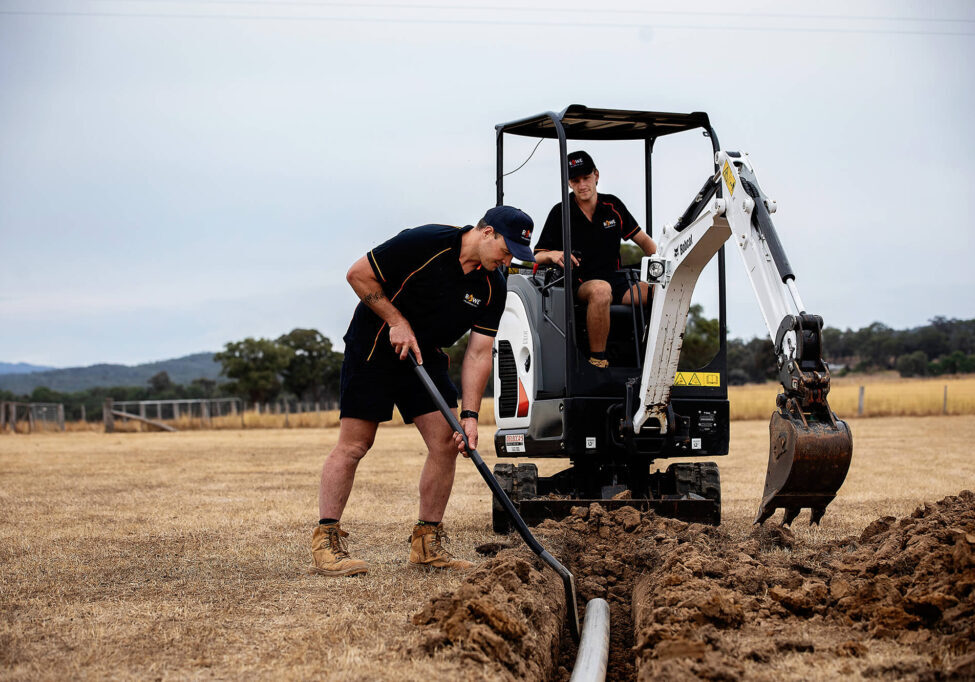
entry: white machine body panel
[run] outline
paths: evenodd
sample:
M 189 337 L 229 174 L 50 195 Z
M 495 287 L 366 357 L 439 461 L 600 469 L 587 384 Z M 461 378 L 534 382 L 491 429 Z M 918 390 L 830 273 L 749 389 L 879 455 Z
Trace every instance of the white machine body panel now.
M 531 421 L 532 406 L 535 398 L 535 368 L 536 360 L 533 335 L 524 303 L 520 296 L 509 291 L 496 338 L 494 352 L 497 353 L 498 345 L 501 341 L 508 341 L 511 345 L 516 365 L 519 407 L 523 400 L 527 400 L 528 406 L 527 411 L 516 410 L 515 416 L 501 417 L 500 413 L 501 381 L 499 372 L 494 372 L 494 410 L 497 429 L 527 428 Z

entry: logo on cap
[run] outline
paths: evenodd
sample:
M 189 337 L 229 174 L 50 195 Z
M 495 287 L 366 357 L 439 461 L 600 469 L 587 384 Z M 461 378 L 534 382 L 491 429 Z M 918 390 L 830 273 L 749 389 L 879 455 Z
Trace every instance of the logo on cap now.
M 531 234 L 531 230 L 529 229 L 523 229 L 521 233 L 522 238 L 526 240 L 530 240 Z

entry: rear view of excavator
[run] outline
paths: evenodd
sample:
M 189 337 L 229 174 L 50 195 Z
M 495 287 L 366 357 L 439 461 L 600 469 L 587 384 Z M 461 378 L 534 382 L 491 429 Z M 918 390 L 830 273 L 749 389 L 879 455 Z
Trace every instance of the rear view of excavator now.
M 850 428 L 831 411 L 827 399 L 831 376 L 822 355 L 822 318 L 806 311 L 795 284 L 795 277 L 771 220 L 776 205 L 763 194 L 746 154 L 722 150 L 707 115 L 594 109 L 574 104 L 560 113 L 550 112 L 497 126 L 497 202 L 503 203 L 503 139 L 507 135 L 557 139 L 559 147 L 564 250 L 572 251 L 566 141 L 641 140 L 646 182 L 648 232 L 651 225 L 651 159 L 655 142 L 662 136 L 698 130 L 711 140 L 712 156 L 703 186 L 677 221 L 654 236 L 660 248 L 637 269 L 623 270 L 629 279 L 648 282 L 652 293 L 646 305 L 612 306 L 607 370 L 589 365 L 584 304 L 574 299 L 571 261 L 564 268 L 511 268 L 507 302 L 495 345 L 495 445 L 498 456 L 531 460 L 543 458 L 567 459 L 570 466 L 550 476 L 539 476 L 535 462 L 496 465 L 494 474 L 528 524 L 567 514 L 571 507 L 597 502 L 608 508 L 631 505 L 688 521 L 720 523 L 720 472 L 714 458 L 727 455 L 729 438 L 724 243 L 732 242 L 742 257 L 773 343 L 782 390 L 770 423 L 769 464 L 757 524 L 784 508 L 783 523 L 791 523 L 803 508 L 811 509 L 811 522 L 818 523 L 845 478 L 853 452 Z M 678 367 L 692 295 L 703 268 L 717 259 L 720 335 L 715 355 L 701 367 Z M 506 511 L 495 506 L 494 529 L 504 533 L 511 526 Z M 663 471 L 654 471 L 654 460 L 679 458 Z

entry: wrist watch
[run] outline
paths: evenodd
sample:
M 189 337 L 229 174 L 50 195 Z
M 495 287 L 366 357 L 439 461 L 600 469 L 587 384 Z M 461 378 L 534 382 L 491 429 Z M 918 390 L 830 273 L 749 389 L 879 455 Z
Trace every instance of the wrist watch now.
M 460 413 L 460 419 L 472 418 L 476 420 L 478 419 L 478 412 L 471 410 L 462 410 Z

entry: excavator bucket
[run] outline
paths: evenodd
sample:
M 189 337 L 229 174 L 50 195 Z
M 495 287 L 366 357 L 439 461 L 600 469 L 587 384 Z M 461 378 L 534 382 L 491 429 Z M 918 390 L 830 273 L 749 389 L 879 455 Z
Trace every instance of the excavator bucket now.
M 783 525 L 789 525 L 804 507 L 811 508 L 810 525 L 820 521 L 828 504 L 833 500 L 848 471 L 852 456 L 852 435 L 846 423 L 831 417 L 829 421 L 808 420 L 801 412 L 797 415 L 783 409 L 773 413 L 769 426 L 770 436 L 770 451 L 763 498 L 755 523 L 760 525 L 779 508 L 785 509 Z

